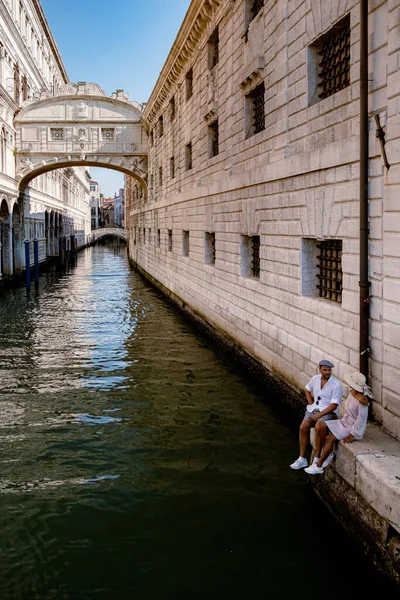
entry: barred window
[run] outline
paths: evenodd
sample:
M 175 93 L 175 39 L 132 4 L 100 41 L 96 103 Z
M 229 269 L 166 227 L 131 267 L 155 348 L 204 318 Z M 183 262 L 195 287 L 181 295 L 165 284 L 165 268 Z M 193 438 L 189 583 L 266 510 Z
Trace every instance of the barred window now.
M 174 120 L 176 115 L 176 111 L 175 96 L 173 96 L 170 101 L 170 120 L 172 121 Z
M 64 141 L 64 129 L 62 128 L 50 128 L 50 140 L 55 142 Z
M 307 68 L 308 74 L 308 90 L 309 104 L 313 104 L 322 100 L 336 93 L 350 85 L 350 43 L 351 39 L 350 18 L 350 14 L 342 19 L 325 34 L 319 38 L 312 44 L 308 48 Z
M 205 263 L 207 264 L 214 265 L 216 260 L 215 239 L 215 232 L 205 232 Z
M 337 302 L 341 302 L 342 290 L 342 240 L 325 240 L 317 242 L 317 247 L 319 251 L 317 255 L 317 275 L 318 281 L 317 288 L 319 293 L 319 297 Z
M 172 230 L 170 229 L 168 229 L 167 240 L 167 248 L 169 252 L 172 252 L 173 234 Z
M 343 19 L 325 35 L 321 37 L 318 43 L 318 55 L 319 59 L 318 66 L 318 76 L 319 80 L 318 85 L 319 90 L 318 97 L 323 99 L 332 95 L 350 85 L 350 16 L 348 15 Z
M 159 137 L 162 137 L 164 132 L 163 117 L 164 116 L 160 116 L 159 119 Z
M 193 93 L 193 70 L 194 69 L 190 68 L 187 73 L 185 78 L 186 88 L 186 100 L 188 100 L 192 97 Z
M 260 235 L 248 236 L 241 235 L 241 275 L 244 276 L 260 279 Z
M 176 158 L 172 157 L 170 159 L 170 178 L 173 179 L 175 178 L 175 159 Z
M 250 13 L 250 21 L 252 21 L 260 11 L 262 8 L 264 4 L 264 0 L 251 0 Z
M 156 239 L 157 243 L 157 247 L 160 248 L 161 242 L 161 230 L 159 229 L 157 229 L 157 235 Z
M 210 71 L 216 66 L 219 61 L 219 30 L 217 26 L 216 28 L 210 37 L 208 43 L 208 64 Z
M 163 172 L 162 167 L 159 167 L 159 185 L 162 186 L 163 182 Z
M 249 27 L 250 24 L 260 12 L 264 4 L 264 0 L 245 0 L 244 4 L 245 16 L 245 28 L 244 38 L 246 43 L 248 41 Z
M 258 278 L 260 277 L 260 236 L 252 236 L 251 241 L 252 250 L 251 265 L 251 269 L 253 277 Z
M 185 146 L 185 160 L 186 170 L 188 170 L 192 169 L 192 144 L 191 142 Z
M 108 142 L 112 142 L 115 141 L 115 132 L 114 128 L 101 128 L 101 137 L 102 141 Z
M 246 96 L 247 119 L 248 127 L 247 125 L 246 137 L 259 133 L 265 129 L 265 88 L 264 81 L 257 86 Z
M 183 256 L 189 256 L 189 231 L 185 230 L 183 231 L 182 232 L 182 252 Z
M 209 127 L 209 157 L 213 157 L 219 154 L 219 133 L 218 118 Z

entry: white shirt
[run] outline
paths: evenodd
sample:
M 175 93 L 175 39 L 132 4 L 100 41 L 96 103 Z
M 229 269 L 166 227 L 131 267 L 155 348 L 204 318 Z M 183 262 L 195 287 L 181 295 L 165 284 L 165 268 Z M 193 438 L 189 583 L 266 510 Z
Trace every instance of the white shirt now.
M 305 387 L 310 392 L 313 394 L 314 400 L 313 404 L 307 406 L 307 411 L 311 412 L 315 410 L 321 411 L 328 407 L 332 403 L 337 404 L 337 409 L 334 411 L 337 415 L 342 396 L 342 385 L 332 374 L 321 390 L 321 381 L 322 377 L 321 374 L 312 377 L 312 378 Z

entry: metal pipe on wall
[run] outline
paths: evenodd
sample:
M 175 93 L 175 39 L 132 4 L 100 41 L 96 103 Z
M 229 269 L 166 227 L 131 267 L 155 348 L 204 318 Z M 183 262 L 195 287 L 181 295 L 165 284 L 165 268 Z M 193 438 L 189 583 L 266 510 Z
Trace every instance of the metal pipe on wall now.
M 368 243 L 368 159 L 369 155 L 368 106 L 368 0 L 360 0 L 360 278 L 359 282 L 360 290 L 359 330 L 360 362 L 360 370 L 368 380 L 369 370 L 369 360 L 370 348 L 369 344 L 370 294 L 370 287 L 368 275 L 369 254 Z

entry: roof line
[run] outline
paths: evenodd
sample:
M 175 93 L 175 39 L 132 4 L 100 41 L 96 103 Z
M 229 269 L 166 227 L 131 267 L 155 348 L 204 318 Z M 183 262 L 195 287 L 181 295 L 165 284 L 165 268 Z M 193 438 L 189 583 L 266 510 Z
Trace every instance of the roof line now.
M 58 65 L 65 83 L 68 83 L 69 79 L 67 72 L 62 60 L 60 52 L 53 36 L 41 5 L 39 0 L 32 0 L 32 3 L 36 11 L 49 43 L 53 54 Z

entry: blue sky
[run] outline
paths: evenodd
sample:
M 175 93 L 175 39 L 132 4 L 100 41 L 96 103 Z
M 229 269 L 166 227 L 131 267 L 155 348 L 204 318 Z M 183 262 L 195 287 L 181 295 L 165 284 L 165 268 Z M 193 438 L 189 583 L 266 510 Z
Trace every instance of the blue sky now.
M 165 61 L 190 4 L 190 0 L 96 0 L 41 0 L 42 6 L 71 81 L 97 82 L 108 95 L 120 87 L 129 93 L 130 99 L 141 102 L 147 101 Z M 105 196 L 110 196 L 123 185 L 123 175 L 115 171 L 92 168 L 91 175 L 100 183 Z

